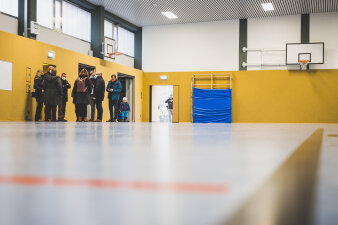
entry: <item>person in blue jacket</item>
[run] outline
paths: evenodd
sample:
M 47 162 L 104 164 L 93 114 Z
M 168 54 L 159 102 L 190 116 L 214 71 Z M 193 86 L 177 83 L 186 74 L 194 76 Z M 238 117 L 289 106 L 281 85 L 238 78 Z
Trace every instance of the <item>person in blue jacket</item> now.
M 118 110 L 119 112 L 118 106 L 118 102 L 120 98 L 120 94 L 122 90 L 122 86 L 120 82 L 120 81 L 117 80 L 117 77 L 114 73 L 111 77 L 111 79 L 108 84 L 106 88 L 106 90 L 109 94 L 108 95 L 109 102 L 110 118 L 111 119 L 106 122 L 114 122 L 117 120 Z

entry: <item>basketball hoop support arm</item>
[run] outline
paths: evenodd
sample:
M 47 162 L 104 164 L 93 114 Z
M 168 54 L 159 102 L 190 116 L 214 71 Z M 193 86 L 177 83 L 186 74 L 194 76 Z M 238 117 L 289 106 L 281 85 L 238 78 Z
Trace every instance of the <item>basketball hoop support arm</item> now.
M 251 48 L 243 47 L 242 51 L 245 52 L 284 52 L 287 50 L 283 49 L 265 49 L 255 48 Z
M 243 68 L 249 67 L 262 66 L 286 66 L 286 64 L 284 63 L 279 64 L 275 63 L 270 63 L 272 64 L 267 63 L 261 64 L 249 64 L 245 62 L 243 62 L 242 65 Z

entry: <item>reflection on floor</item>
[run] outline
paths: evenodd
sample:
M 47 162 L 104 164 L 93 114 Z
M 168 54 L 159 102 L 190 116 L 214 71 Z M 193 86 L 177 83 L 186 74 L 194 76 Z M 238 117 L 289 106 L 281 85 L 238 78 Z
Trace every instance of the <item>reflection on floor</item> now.
M 324 225 L 338 222 L 338 180 L 336 174 L 338 167 L 338 125 L 317 124 L 219 124 L 101 123 L 0 123 L 0 224 L 12 225 L 31 224 L 68 225 L 74 224 L 161 225 L 189 225 L 238 224 L 236 217 L 254 201 L 263 201 L 256 193 L 266 193 L 264 201 L 286 198 L 284 203 L 295 204 L 287 196 L 314 196 L 304 201 L 304 209 L 299 216 L 306 217 L 301 223 Z M 286 223 L 285 218 L 289 216 L 277 202 L 268 209 L 257 207 L 264 211 L 264 220 L 250 220 L 250 224 L 290 224 L 294 221 Z M 285 182 L 299 180 L 298 184 L 304 183 L 304 187 L 286 186 L 287 191 L 274 191 L 283 185 L 277 182 L 271 184 L 271 180 L 275 180 L 280 171 L 286 171 L 282 177 Z M 295 179 L 294 172 L 301 170 L 312 171 Z M 240 224 L 248 224 L 242 215 Z

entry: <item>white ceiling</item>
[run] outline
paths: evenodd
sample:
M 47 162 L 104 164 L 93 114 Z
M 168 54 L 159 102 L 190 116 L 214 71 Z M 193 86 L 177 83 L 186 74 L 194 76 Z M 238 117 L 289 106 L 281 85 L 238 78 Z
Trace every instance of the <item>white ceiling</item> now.
M 309 13 L 334 12 L 338 12 L 338 0 L 87 0 L 96 5 L 100 5 L 104 6 L 106 10 L 138 26 L 158 25 L 184 23 L 190 23 L 214 21 L 234 19 L 247 18 L 274 16 L 282 16 Z M 276 10 L 269 12 L 265 12 L 260 3 L 272 2 Z M 169 20 L 160 13 L 163 11 L 171 11 L 177 15 L 179 19 Z M 156 3 L 157 7 L 152 6 Z

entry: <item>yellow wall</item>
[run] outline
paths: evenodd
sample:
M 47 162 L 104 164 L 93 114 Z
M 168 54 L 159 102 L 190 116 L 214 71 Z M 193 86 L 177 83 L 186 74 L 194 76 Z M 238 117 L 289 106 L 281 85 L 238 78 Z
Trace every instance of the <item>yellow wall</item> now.
M 110 75 L 119 72 L 126 74 L 135 76 L 135 121 L 141 121 L 142 111 L 142 97 L 143 71 L 138 70 L 110 62 L 50 45 L 15 35 L 0 31 L 0 60 L 13 62 L 13 86 L 12 91 L 6 91 L 0 90 L 0 121 L 21 121 L 25 120 L 25 113 L 27 105 L 33 112 L 30 118 L 34 118 L 36 105 L 35 100 L 27 99 L 26 88 L 26 67 L 32 68 L 32 86 L 35 74 L 38 69 L 42 69 L 43 63 L 49 63 L 57 66 L 58 75 L 64 72 L 68 74 L 68 80 L 72 86 L 78 74 L 78 64 L 80 63 L 95 66 L 97 71 L 102 71 L 106 84 L 110 79 Z M 74 105 L 69 90 L 69 101 L 67 105 L 66 119 L 75 121 Z M 103 103 L 104 110 L 103 119 L 108 121 L 109 117 L 108 101 L 106 97 Z M 56 58 L 53 60 L 47 60 L 47 52 L 51 50 L 56 52 Z M 32 101 L 33 106 L 29 106 Z
M 56 65 L 59 74 L 65 71 L 68 75 L 68 79 L 72 85 L 77 76 L 78 70 L 78 63 L 88 64 L 96 67 L 97 71 L 102 71 L 107 84 L 111 74 L 119 72 L 135 76 L 135 121 L 149 121 L 149 85 L 176 85 L 180 86 L 179 95 L 179 116 L 180 122 L 189 122 L 191 106 L 191 84 L 192 72 L 143 73 L 142 71 L 60 48 L 15 35 L 0 31 L 0 60 L 13 62 L 13 91 L 6 91 L 0 90 L 0 121 L 24 121 L 27 107 L 32 111 L 30 118 L 34 118 L 36 102 L 26 97 L 26 67 L 30 67 L 32 71 L 32 85 L 35 73 L 38 69 L 42 69 L 42 64 L 47 63 Z M 338 70 L 313 70 L 309 71 L 233 71 L 233 122 L 261 122 L 320 123 L 338 123 Z M 75 121 L 74 105 L 68 101 L 66 118 Z M 109 119 L 107 97 L 103 103 L 104 109 L 104 120 Z M 49 50 L 56 52 L 56 60 L 47 60 L 47 54 Z M 168 75 L 168 80 L 160 81 L 160 75 Z
M 190 120 L 191 100 L 190 102 L 191 88 L 191 82 L 192 72 L 180 72 L 176 73 L 172 72 L 170 73 L 144 73 L 143 81 L 144 79 L 143 88 L 143 121 L 149 121 L 149 89 L 150 85 L 179 85 L 179 122 L 189 122 Z M 164 74 L 168 76 L 168 80 L 160 80 L 160 75 Z
M 249 122 L 294 123 L 338 123 L 338 70 L 323 70 L 299 71 L 237 71 L 231 72 L 233 76 L 233 98 L 232 109 L 233 122 Z M 163 73 L 144 73 L 144 79 L 143 118 L 144 122 L 149 120 L 149 85 L 180 85 L 180 100 L 179 104 L 180 122 L 190 122 L 191 92 L 191 84 L 192 72 L 165 72 Z M 160 81 L 160 75 L 168 75 L 168 81 Z

